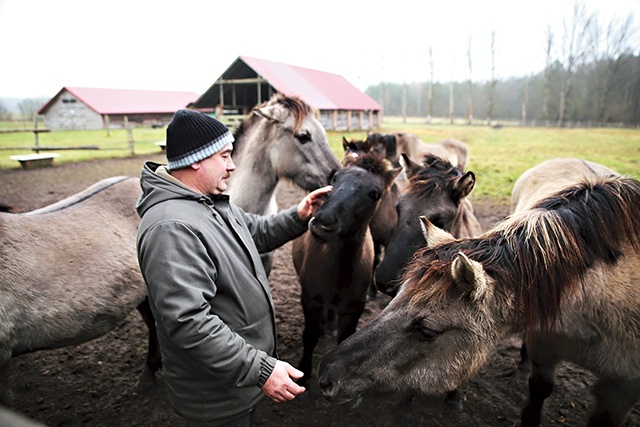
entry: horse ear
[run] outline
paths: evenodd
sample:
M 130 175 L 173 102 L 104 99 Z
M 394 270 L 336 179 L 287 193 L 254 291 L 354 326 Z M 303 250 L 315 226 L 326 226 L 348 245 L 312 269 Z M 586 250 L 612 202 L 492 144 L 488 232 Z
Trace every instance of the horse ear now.
M 343 148 L 346 153 L 348 150 L 349 145 L 349 141 L 343 136 L 342 141 Z
M 483 267 L 480 263 L 469 259 L 463 252 L 458 252 L 454 258 L 451 267 L 453 279 L 457 287 L 462 293 L 470 296 L 473 301 L 481 301 L 488 295 L 488 288 Z
M 422 232 L 426 242 L 426 246 L 429 247 L 455 240 L 455 239 L 451 234 L 444 230 L 437 227 L 432 223 L 424 216 L 419 216 Z
M 411 178 L 421 166 L 414 162 L 403 152 L 400 157 L 399 162 L 408 178 Z
M 397 167 L 399 168 L 391 169 L 387 169 L 384 174 L 385 189 L 391 186 L 397 176 L 402 172 L 402 167 Z
M 453 195 L 460 199 L 469 195 L 473 189 L 475 185 L 475 175 L 473 172 L 469 171 L 462 176 L 456 180 L 453 190 Z
M 257 108 L 254 110 L 257 114 L 262 116 L 270 120 L 283 122 L 286 117 L 287 111 L 283 108 L 282 108 L 277 105 L 264 106 L 266 107 Z

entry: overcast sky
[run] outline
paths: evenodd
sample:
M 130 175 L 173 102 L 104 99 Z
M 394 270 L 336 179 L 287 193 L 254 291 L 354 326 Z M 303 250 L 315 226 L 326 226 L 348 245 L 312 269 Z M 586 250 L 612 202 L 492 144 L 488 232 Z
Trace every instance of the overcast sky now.
M 490 79 L 490 34 L 496 32 L 496 70 L 498 78 L 537 72 L 544 67 L 544 29 L 551 24 L 560 39 L 563 17 L 569 16 L 574 0 L 479 0 L 466 1 L 384 0 L 327 0 L 311 2 L 300 0 L 109 0 L 0 0 L 0 97 L 52 97 L 64 86 L 205 92 L 238 56 L 243 55 L 339 74 L 361 89 L 379 82 L 428 81 L 428 47 L 432 45 L 436 81 L 450 81 L 453 71 L 457 81 L 468 78 L 467 45 L 471 35 L 473 80 Z M 636 27 L 640 26 L 640 0 L 587 0 L 587 8 L 609 19 L 614 14 L 624 19 L 633 12 Z

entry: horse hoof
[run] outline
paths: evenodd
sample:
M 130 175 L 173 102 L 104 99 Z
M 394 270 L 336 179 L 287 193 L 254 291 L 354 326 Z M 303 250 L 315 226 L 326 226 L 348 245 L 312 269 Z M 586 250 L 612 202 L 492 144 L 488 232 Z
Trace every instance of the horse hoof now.
M 463 395 L 458 389 L 448 392 L 446 397 L 445 402 L 449 407 L 457 413 L 461 413 L 464 411 L 463 402 Z
M 464 412 L 464 407 L 462 401 L 447 401 L 447 406 L 448 406 L 454 411 L 457 413 L 461 413 Z
M 140 377 L 134 389 L 138 393 L 147 395 L 152 393 L 156 386 L 156 382 L 155 377 L 147 368 Z
M 371 292 L 369 293 L 368 293 L 366 297 L 366 301 L 369 302 L 376 300 L 377 296 L 377 293 Z
M 515 374 L 515 378 L 518 380 L 527 381 L 529 377 L 531 371 L 524 369 L 517 368 Z

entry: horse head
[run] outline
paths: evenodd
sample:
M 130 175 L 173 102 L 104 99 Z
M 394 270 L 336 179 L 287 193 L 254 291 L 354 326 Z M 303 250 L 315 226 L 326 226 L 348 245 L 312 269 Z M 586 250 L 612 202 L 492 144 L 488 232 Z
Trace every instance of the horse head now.
M 493 283 L 480 264 L 461 252 L 447 250 L 444 254 L 438 251 L 428 252 L 416 264 L 415 271 L 405 277 L 405 283 L 398 294 L 377 317 L 324 356 L 318 368 L 319 385 L 326 399 L 344 402 L 368 394 L 395 392 L 415 392 L 433 396 L 449 392 L 477 373 L 485 363 L 495 345 L 494 332 L 498 329 L 495 303 L 491 287 Z
M 370 146 L 370 150 L 382 158 L 386 158 L 393 164 L 397 166 L 398 164 L 398 157 L 396 153 L 397 149 L 397 143 L 395 134 L 368 133 L 366 140 Z
M 353 164 L 338 171 L 332 178 L 333 191 L 329 195 L 309 223 L 309 228 L 315 237 L 320 240 L 325 241 L 337 236 L 356 239 L 362 236 L 352 235 L 353 230 L 367 230 L 362 224 L 368 224 L 384 192 L 393 182 L 396 176 L 400 173 L 400 169 L 387 169 L 386 164 L 383 160 L 370 153 L 366 153 L 357 157 Z
M 350 141 L 343 137 L 343 142 L 344 156 L 342 162 L 343 167 L 353 165 L 358 157 L 366 153 L 370 152 L 371 145 L 369 140 L 352 140 Z
M 243 122 L 236 132 L 236 157 L 239 168 L 236 174 L 240 178 L 242 168 L 248 168 L 253 175 L 257 174 L 274 189 L 279 179 L 285 179 L 294 183 L 307 191 L 312 191 L 327 184 L 330 178 L 340 167 L 340 163 L 330 148 L 325 130 L 318 118 L 318 111 L 297 97 L 276 94 L 268 101 L 255 107 L 248 119 Z
M 396 207 L 398 214 L 397 225 L 385 250 L 385 255 L 376 269 L 375 274 L 376 285 L 380 291 L 391 295 L 395 294 L 398 283 L 397 279 L 402 269 L 417 250 L 425 244 L 420 217 L 423 216 L 437 227 L 453 234 L 457 238 L 470 236 L 460 230 L 473 228 L 480 232 L 480 228 L 472 211 L 462 211 L 471 207 L 465 201 L 475 185 L 475 175 L 471 172 L 462 173 L 445 160 L 432 155 L 426 155 L 422 165 L 416 163 L 403 153 L 401 157 L 401 163 L 408 180 L 407 186 L 399 198 Z

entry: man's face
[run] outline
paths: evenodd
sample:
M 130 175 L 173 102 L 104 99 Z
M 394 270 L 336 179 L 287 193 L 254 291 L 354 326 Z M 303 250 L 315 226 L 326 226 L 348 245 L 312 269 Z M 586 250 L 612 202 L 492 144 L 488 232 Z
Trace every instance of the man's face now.
M 200 162 L 203 173 L 204 171 L 203 178 L 207 181 L 202 184 L 206 187 L 206 193 L 213 194 L 220 194 L 227 190 L 228 186 L 227 182 L 230 177 L 230 175 L 236 168 L 231 156 L 233 148 L 233 144 L 229 143 L 224 148 L 213 155 L 205 159 Z

